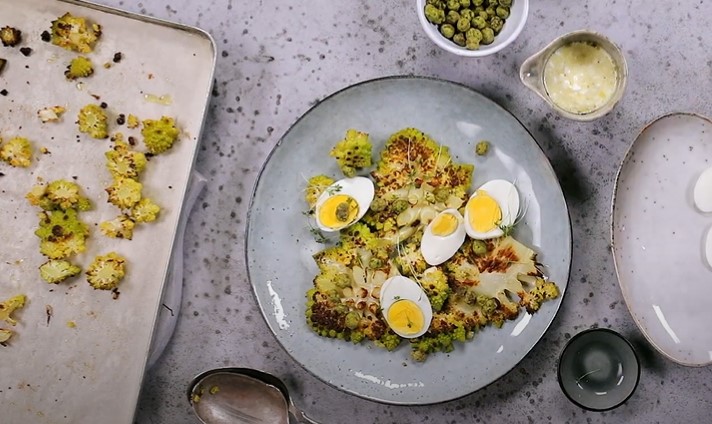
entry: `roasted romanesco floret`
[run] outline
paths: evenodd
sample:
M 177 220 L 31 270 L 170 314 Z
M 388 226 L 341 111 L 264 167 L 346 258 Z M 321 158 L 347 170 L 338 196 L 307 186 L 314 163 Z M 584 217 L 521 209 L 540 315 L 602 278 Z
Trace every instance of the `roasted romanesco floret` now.
M 4 26 L 6 27 L 0 28 L 0 40 L 4 46 L 9 47 L 13 47 L 20 43 L 22 39 L 21 31 L 15 28 L 8 26 Z
M 111 185 L 105 189 L 108 194 L 108 202 L 123 210 L 130 209 L 139 202 L 142 197 L 142 184 L 134 179 L 123 177 L 116 177 Z
M 31 204 L 41 207 L 46 210 L 52 210 L 59 209 L 64 210 L 71 209 L 75 209 L 79 211 L 86 211 L 91 209 L 91 204 L 88 198 L 83 195 L 80 187 L 75 183 L 71 181 L 61 179 L 50 182 L 47 186 L 39 185 L 34 187 L 30 193 L 26 196 Z
M 78 78 L 82 78 L 90 76 L 94 73 L 94 69 L 91 60 L 86 57 L 82 56 L 78 56 L 73 59 L 72 60 L 65 71 L 65 77 L 69 80 L 73 80 Z
M 542 278 L 528 275 L 519 275 L 518 278 L 522 283 L 529 284 L 533 286 L 529 291 L 523 291 L 517 294 L 520 296 L 520 305 L 524 307 L 530 314 L 538 311 L 544 301 L 557 298 L 559 295 L 559 289 L 555 284 Z
M 29 167 L 31 163 L 33 152 L 32 145 L 28 139 L 20 137 L 15 137 L 0 146 L 0 158 L 8 163 L 12 166 L 17 167 Z
M 93 104 L 89 104 L 80 109 L 78 116 L 78 121 L 79 131 L 87 134 L 91 137 L 97 139 L 103 139 L 108 138 L 108 118 L 106 112 L 99 105 Z
M 98 24 L 89 24 L 84 17 L 76 17 L 66 12 L 65 14 L 52 22 L 51 33 L 51 42 L 56 45 L 66 49 L 75 51 L 81 53 L 90 53 L 101 35 L 101 26 Z
M 21 294 L 10 298 L 0 303 L 0 320 L 14 326 L 18 322 L 11 316 L 14 311 L 21 308 L 25 306 L 26 300 L 26 296 Z
M 131 240 L 133 236 L 133 230 L 135 226 L 135 223 L 128 215 L 122 214 L 111 220 L 107 221 L 101 222 L 99 226 L 101 232 L 108 237 L 115 238 L 119 238 Z
M 116 288 L 125 275 L 125 265 L 126 259 L 115 252 L 107 253 L 109 254 L 97 256 L 89 266 L 86 272 L 87 280 L 92 287 L 103 290 L 112 290 Z
M 436 267 L 432 267 L 425 270 L 419 278 L 419 281 L 430 301 L 433 310 L 437 312 L 441 310 L 451 291 L 450 287 L 448 283 L 447 277 L 442 270 Z
M 339 167 L 346 177 L 352 177 L 356 175 L 356 172 L 362 169 L 371 167 L 372 163 L 372 146 L 367 133 L 357 131 L 353 129 L 349 129 L 346 134 L 345 138 L 336 144 L 330 152 L 330 155 L 336 159 Z
M 411 341 L 411 355 L 414 360 L 422 362 L 426 359 L 429 354 L 437 352 L 451 352 L 454 348 L 454 341 L 464 342 L 467 338 L 467 333 L 463 327 L 458 325 L 454 327 L 451 331 L 440 333 L 436 335 L 427 335 Z
M 113 177 L 124 177 L 133 179 L 137 179 L 146 166 L 147 162 L 145 155 L 141 152 L 135 151 L 131 149 L 130 145 L 119 140 L 114 143 L 114 148 L 105 153 L 106 159 L 106 165 Z
M 141 132 L 147 150 L 152 154 L 160 154 L 170 149 L 180 134 L 180 130 L 176 127 L 174 119 L 169 117 L 164 116 L 157 120 L 144 120 Z
M 319 197 L 324 191 L 328 187 L 335 182 L 333 179 L 325 175 L 316 175 L 318 176 L 311 177 L 308 181 L 307 187 L 305 191 L 305 199 L 310 208 L 313 208 L 316 204 L 316 202 Z
M 81 273 L 81 268 L 73 264 L 66 260 L 56 259 L 50 259 L 39 267 L 41 278 L 45 281 L 52 284 L 57 284 L 69 278 Z
M 130 212 L 130 216 L 133 221 L 143 223 L 155 221 L 157 217 L 160 212 L 160 207 L 156 204 L 149 198 L 143 198 L 133 206 Z
M 128 114 L 126 122 L 127 128 L 132 129 L 134 129 L 138 127 L 140 123 L 140 121 L 138 117 L 132 114 Z
M 35 235 L 40 239 L 40 253 L 52 259 L 61 259 L 86 251 L 86 245 L 85 241 L 89 234 L 89 230 L 87 225 L 79 220 L 77 211 L 73 209 L 61 210 L 44 211 L 39 214 L 40 222 L 39 228 L 35 231 Z

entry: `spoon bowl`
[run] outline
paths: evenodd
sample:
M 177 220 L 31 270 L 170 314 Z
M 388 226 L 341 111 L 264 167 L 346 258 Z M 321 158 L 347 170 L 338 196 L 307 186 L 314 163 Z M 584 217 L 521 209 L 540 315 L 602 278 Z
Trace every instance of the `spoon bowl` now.
M 197 417 L 205 424 L 226 424 L 230 423 L 267 424 L 290 424 L 290 414 L 300 423 L 316 423 L 295 406 L 290 397 L 286 385 L 276 376 L 259 370 L 246 368 L 219 368 L 204 372 L 195 377 L 189 385 L 187 395 L 190 403 Z

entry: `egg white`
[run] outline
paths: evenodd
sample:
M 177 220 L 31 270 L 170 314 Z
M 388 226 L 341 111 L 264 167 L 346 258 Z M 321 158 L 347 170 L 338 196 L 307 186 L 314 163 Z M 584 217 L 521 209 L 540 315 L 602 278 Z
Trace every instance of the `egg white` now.
M 693 194 L 695 206 L 702 212 L 707 213 L 712 212 L 712 168 L 709 168 L 701 173 L 694 187 Z
M 441 264 L 451 258 L 457 251 L 464 242 L 466 235 L 464 219 L 460 213 L 455 209 L 446 209 L 438 214 L 435 219 L 432 219 L 424 231 L 420 246 L 422 255 L 428 264 L 434 266 Z M 457 229 L 449 235 L 445 236 L 435 235 L 432 230 L 433 224 L 441 214 L 449 214 L 454 215 L 458 221 Z
M 354 177 L 352 178 L 347 178 L 337 181 L 328 187 L 318 198 L 315 205 L 315 210 L 316 224 L 321 231 L 328 232 L 334 232 L 348 227 L 359 221 L 365 214 L 368 210 L 373 200 L 375 193 L 374 183 L 370 179 L 363 177 Z M 358 204 L 358 214 L 354 220 L 339 227 L 333 228 L 324 225 L 321 220 L 319 214 L 321 207 L 327 199 L 335 195 L 347 195 L 353 198 Z
M 473 194 L 468 201 L 475 197 L 478 190 L 484 190 L 499 205 L 502 215 L 500 226 L 509 226 L 514 224 L 519 213 L 520 201 L 518 192 L 515 185 L 506 180 L 497 179 L 489 181 L 480 186 Z M 470 215 L 469 208 L 465 206 L 464 224 L 467 235 L 474 239 L 484 240 L 499 237 L 505 233 L 498 227 L 486 232 L 478 232 L 470 225 Z
M 400 336 L 406 338 L 413 338 L 422 336 L 429 328 L 432 321 L 432 307 L 427 296 L 421 287 L 414 281 L 401 275 L 392 277 L 385 281 L 381 287 L 380 298 L 380 302 L 384 317 L 388 323 L 388 312 L 391 306 L 396 302 L 403 299 L 413 301 L 422 312 L 424 317 L 424 323 L 423 327 L 418 333 L 412 334 L 403 334 L 393 328 L 393 331 Z

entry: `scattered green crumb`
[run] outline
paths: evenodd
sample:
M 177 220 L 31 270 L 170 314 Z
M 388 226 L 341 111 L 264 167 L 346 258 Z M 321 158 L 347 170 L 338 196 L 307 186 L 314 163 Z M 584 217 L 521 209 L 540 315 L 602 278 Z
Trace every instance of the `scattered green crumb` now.
M 490 146 L 490 142 L 483 140 L 479 142 L 478 142 L 475 149 L 476 154 L 480 156 L 483 156 L 487 154 Z

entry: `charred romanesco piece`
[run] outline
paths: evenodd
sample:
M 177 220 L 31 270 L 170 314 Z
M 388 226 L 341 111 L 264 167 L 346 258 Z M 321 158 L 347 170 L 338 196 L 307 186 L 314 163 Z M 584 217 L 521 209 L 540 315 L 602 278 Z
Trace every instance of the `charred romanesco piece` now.
M 157 120 L 144 120 L 141 132 L 147 150 L 152 154 L 160 154 L 170 149 L 179 136 L 180 131 L 175 125 L 174 119 L 169 117 L 164 116 Z
M 29 167 L 31 163 L 33 152 L 32 146 L 29 140 L 21 137 L 16 137 L 11 139 L 4 144 L 0 146 L 0 158 L 8 163 L 12 166 L 17 167 Z
M 365 168 L 369 168 L 372 164 L 372 146 L 367 133 L 357 131 L 353 129 L 349 129 L 346 134 L 345 138 L 334 146 L 330 152 L 330 156 L 335 157 L 339 167 L 346 177 L 351 177 L 355 176 L 357 171 Z
M 113 184 L 105 189 L 108 194 L 108 202 L 123 210 L 130 209 L 140 201 L 142 197 L 142 184 L 134 179 L 123 177 L 118 177 L 114 179 Z
M 550 299 L 556 299 L 559 295 L 559 289 L 555 284 L 542 278 L 528 275 L 519 275 L 517 278 L 523 283 L 532 285 L 531 290 L 518 293 L 520 297 L 520 305 L 524 307 L 529 313 L 533 313 L 539 310 L 543 302 Z
M 79 131 L 87 134 L 93 138 L 98 139 L 103 139 L 108 138 L 108 118 L 106 112 L 98 105 L 94 104 L 90 104 L 83 107 L 78 114 L 78 119 Z
M 143 198 L 133 206 L 130 212 L 130 216 L 133 221 L 143 223 L 155 221 L 157 217 L 160 212 L 160 207 L 156 204 L 149 198 Z
M 93 47 L 100 37 L 102 30 L 100 25 L 96 24 L 89 24 L 85 18 L 81 17 L 76 17 L 66 12 L 65 14 L 52 22 L 51 31 L 51 42 L 56 45 L 66 49 L 75 51 L 81 53 L 89 53 L 93 51 Z
M 441 310 L 451 291 L 450 287 L 448 283 L 447 277 L 442 270 L 436 267 L 430 267 L 420 277 L 419 281 L 430 301 L 433 310 L 437 312 Z
M 38 110 L 37 115 L 42 123 L 55 122 L 59 121 L 66 110 L 63 106 L 51 106 Z
M 4 46 L 9 47 L 13 47 L 20 43 L 22 39 L 21 31 L 15 28 L 8 26 L 4 26 L 6 27 L 0 28 L 0 40 Z
M 128 129 L 134 129 L 138 127 L 140 123 L 140 121 L 138 117 L 132 114 L 129 114 L 127 118 L 126 124 Z
M 13 326 L 17 324 L 17 321 L 11 316 L 15 310 L 22 308 L 26 302 L 26 296 L 21 294 L 10 298 L 0 303 L 0 320 L 4 321 L 8 324 Z
M 96 289 L 107 290 L 112 290 L 116 288 L 125 275 L 125 258 L 114 252 L 107 253 L 109 254 L 97 256 L 89 266 L 86 272 L 87 280 L 92 287 Z
M 106 152 L 106 166 L 114 178 L 123 177 L 133 179 L 137 179 L 146 166 L 147 162 L 145 155 L 143 153 L 132 150 L 129 144 L 122 142 L 124 141 L 117 140 L 114 145 L 113 149 Z
M 35 235 L 40 239 L 40 253 L 52 259 L 61 259 L 86 251 L 86 239 L 89 234 L 89 230 L 86 224 L 80 221 L 78 217 L 78 213 L 73 209 L 69 209 L 65 211 L 59 210 L 45 211 L 39 214 L 40 222 L 39 228 L 35 231 Z
M 133 235 L 133 231 L 135 224 L 133 220 L 129 216 L 122 214 L 111 220 L 102 222 L 99 227 L 101 232 L 108 237 L 115 238 L 119 238 L 131 240 Z
M 94 72 L 93 64 L 92 64 L 91 60 L 86 57 L 82 56 L 78 56 L 71 61 L 64 73 L 65 77 L 69 80 L 74 80 L 78 78 L 83 78 L 91 76 Z
M 318 198 L 322 194 L 325 189 L 335 182 L 333 179 L 325 175 L 317 175 L 309 179 L 305 193 L 305 199 L 310 208 L 314 207 Z
M 70 181 L 60 179 L 52 182 L 47 185 L 39 184 L 33 187 L 29 193 L 25 196 L 31 205 L 40 207 L 45 210 L 49 211 L 54 210 L 62 210 L 75 209 L 78 211 L 86 211 L 91 209 L 91 204 L 88 198 L 84 197 L 79 186 L 75 183 Z
M 57 284 L 69 278 L 81 273 L 81 268 L 73 264 L 66 260 L 56 259 L 50 259 L 39 267 L 41 278 L 48 283 L 53 284 Z

